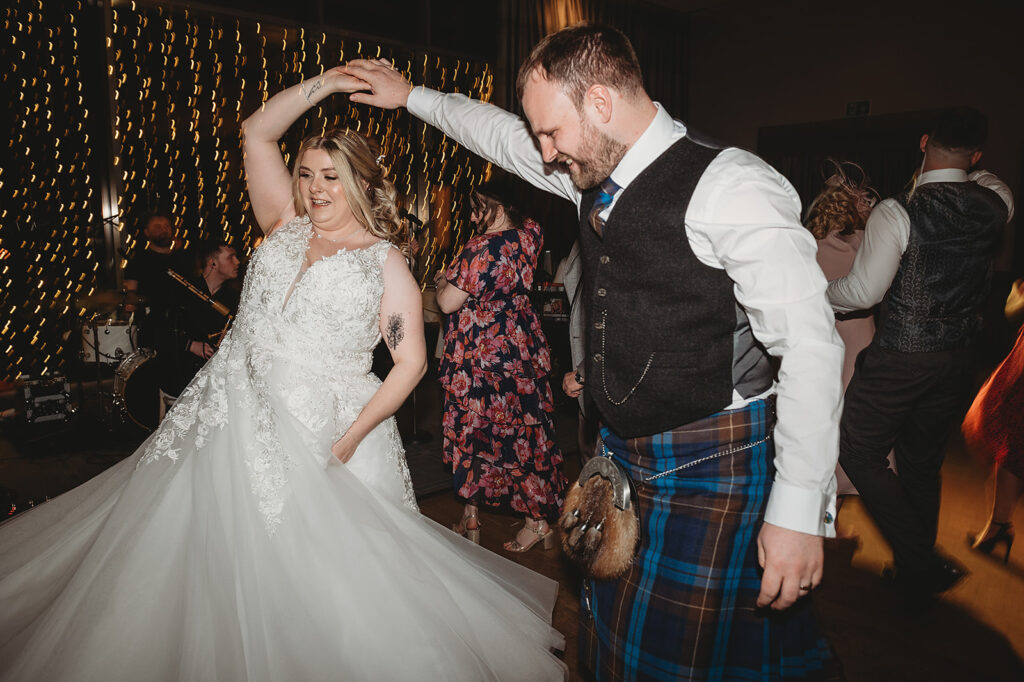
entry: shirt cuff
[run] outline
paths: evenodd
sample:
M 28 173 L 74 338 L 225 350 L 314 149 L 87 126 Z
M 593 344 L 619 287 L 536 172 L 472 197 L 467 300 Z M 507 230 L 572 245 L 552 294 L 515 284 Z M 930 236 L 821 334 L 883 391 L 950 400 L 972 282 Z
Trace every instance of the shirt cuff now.
M 830 538 L 835 536 L 836 497 L 835 496 L 836 484 L 834 476 L 825 491 L 801 488 L 777 479 L 773 484 L 765 512 L 764 519 L 766 523 L 796 531 Z
M 407 99 L 406 106 L 407 111 L 421 120 L 426 120 L 427 117 L 437 99 L 439 93 L 422 86 L 416 86 L 410 92 Z

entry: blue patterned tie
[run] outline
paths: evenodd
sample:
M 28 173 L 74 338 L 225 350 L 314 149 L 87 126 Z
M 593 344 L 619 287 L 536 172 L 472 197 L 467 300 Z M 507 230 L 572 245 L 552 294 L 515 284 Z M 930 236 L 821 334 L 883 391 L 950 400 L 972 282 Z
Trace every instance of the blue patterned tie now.
M 589 212 L 589 221 L 592 227 L 598 235 L 602 235 L 605 220 L 600 217 L 601 212 L 610 205 L 614 196 L 620 188 L 610 177 L 601 183 L 599 192 L 595 202 Z

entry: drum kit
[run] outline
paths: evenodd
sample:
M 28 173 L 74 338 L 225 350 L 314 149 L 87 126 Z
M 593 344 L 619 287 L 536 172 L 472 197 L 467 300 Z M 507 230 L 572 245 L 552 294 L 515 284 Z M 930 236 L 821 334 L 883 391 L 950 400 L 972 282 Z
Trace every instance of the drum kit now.
M 115 417 L 123 422 L 129 421 L 146 430 L 154 430 L 159 423 L 159 376 L 155 361 L 156 351 L 138 346 L 138 328 L 134 321 L 134 310 L 145 303 L 145 299 L 134 291 L 99 291 L 91 295 L 79 298 L 76 302 L 79 308 L 85 310 L 88 316 L 83 319 L 81 328 L 82 358 L 83 366 L 95 365 L 98 389 L 102 384 L 103 367 L 114 367 L 112 393 L 100 392 L 100 404 L 111 423 Z

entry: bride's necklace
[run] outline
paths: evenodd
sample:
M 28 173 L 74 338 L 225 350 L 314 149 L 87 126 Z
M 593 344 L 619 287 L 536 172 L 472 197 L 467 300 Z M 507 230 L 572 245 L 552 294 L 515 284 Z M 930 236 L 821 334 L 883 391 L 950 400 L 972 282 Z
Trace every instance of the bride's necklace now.
M 340 238 L 334 239 L 325 236 L 318 232 L 314 226 L 313 233 L 317 239 L 325 241 L 334 244 L 341 244 L 349 240 L 351 236 L 355 234 L 358 230 L 354 230 Z

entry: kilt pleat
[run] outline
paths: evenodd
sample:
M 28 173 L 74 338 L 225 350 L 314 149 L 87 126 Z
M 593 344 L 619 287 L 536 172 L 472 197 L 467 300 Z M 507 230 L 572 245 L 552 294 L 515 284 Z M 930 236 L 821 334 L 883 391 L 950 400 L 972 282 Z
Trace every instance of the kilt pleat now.
M 626 574 L 614 581 L 584 581 L 581 600 L 580 652 L 583 663 L 598 680 L 756 680 L 825 679 L 831 666 L 831 651 L 819 630 L 808 598 L 782 613 L 755 607 L 761 583 L 756 543 L 774 474 L 774 447 L 769 435 L 774 424 L 773 400 L 756 401 L 742 409 L 722 412 L 679 428 L 647 438 L 620 439 L 604 427 L 601 440 L 613 458 L 627 470 L 636 484 L 642 536 L 638 556 Z M 653 476 L 692 463 L 688 468 L 649 480 Z

